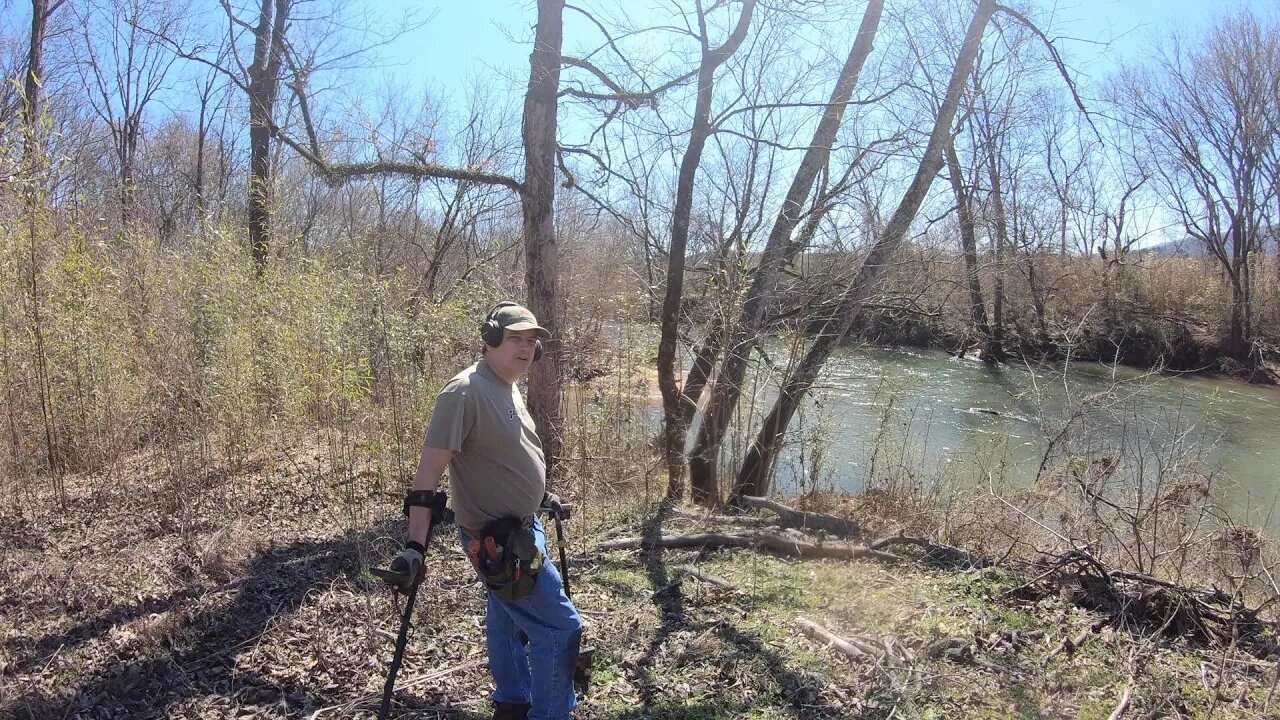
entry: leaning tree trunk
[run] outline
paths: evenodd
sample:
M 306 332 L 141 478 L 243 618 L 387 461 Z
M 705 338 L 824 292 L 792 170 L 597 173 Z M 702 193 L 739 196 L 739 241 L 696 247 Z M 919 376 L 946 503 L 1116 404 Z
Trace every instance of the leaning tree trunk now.
M 271 146 L 274 106 L 277 97 L 284 39 L 292 0 L 261 0 L 259 22 L 254 29 L 255 39 L 254 61 L 249 70 L 248 86 L 250 125 L 250 173 L 247 192 L 249 241 L 251 254 L 258 274 L 265 269 L 269 246 L 271 190 L 272 185 Z
M 737 405 L 749 355 L 763 330 L 765 310 L 785 260 L 794 254 L 792 236 L 817 176 L 828 161 L 835 138 L 864 64 L 872 49 L 883 7 L 883 0 L 871 0 L 866 9 L 852 48 L 838 78 L 832 94 L 775 220 L 743 304 L 738 325 L 725 349 L 725 358 L 699 429 L 696 443 L 689 460 L 693 499 L 700 504 L 713 505 L 721 501 L 716 467 L 720 448 L 729 420 Z
M 657 360 L 658 382 L 663 399 L 665 456 L 668 471 L 667 500 L 679 501 L 684 495 L 684 446 L 687 426 L 681 406 L 681 393 L 675 378 L 675 360 L 687 245 L 696 176 L 706 142 L 712 131 L 710 119 L 714 89 L 714 73 L 738 48 L 745 37 L 755 5 L 755 0 L 746 0 L 734 30 L 724 44 L 716 48 L 710 48 L 705 32 L 705 22 L 699 22 L 704 29 L 701 39 L 702 55 L 697 77 L 697 96 L 690 138 L 680 166 L 671 229 L 671 236 Z
M 894 214 L 875 242 L 854 279 L 842 296 L 839 309 L 823 324 L 814 342 L 796 369 L 783 385 L 776 400 L 748 454 L 736 479 L 732 494 L 733 500 L 746 496 L 758 496 L 766 493 L 771 472 L 782 447 L 782 440 L 791 418 L 842 337 L 847 334 L 864 303 L 871 297 L 874 287 L 903 241 L 934 179 L 943 165 L 944 146 L 950 140 L 950 130 L 968 74 L 975 60 L 985 28 L 995 10 L 995 0 L 981 0 L 970 23 L 939 114 L 935 120 L 928 144 L 912 181 Z
M 686 428 L 692 423 L 701 395 L 710 376 L 711 371 L 721 351 L 726 335 L 726 329 L 722 318 L 717 317 L 707 335 L 693 353 L 693 361 L 686 376 L 681 393 L 681 406 L 682 422 Z
M 562 453 L 563 442 L 560 399 L 562 358 L 560 334 L 561 310 L 558 289 L 558 253 L 554 222 L 555 183 L 554 164 L 557 145 L 557 109 L 562 46 L 564 0 L 538 0 L 538 15 L 523 114 L 523 133 L 525 156 L 525 177 L 521 193 L 526 282 L 530 308 L 552 335 L 542 361 L 533 365 L 528 386 L 529 406 L 540 433 L 550 478 Z
M 957 206 L 962 254 L 965 267 L 970 299 L 970 311 L 971 321 L 975 330 L 982 338 L 985 345 L 989 345 L 991 338 L 991 331 L 988 323 L 985 303 L 982 293 L 977 259 L 975 226 L 970 193 L 965 187 L 962 171 L 953 141 L 948 141 L 945 152 L 952 190 Z

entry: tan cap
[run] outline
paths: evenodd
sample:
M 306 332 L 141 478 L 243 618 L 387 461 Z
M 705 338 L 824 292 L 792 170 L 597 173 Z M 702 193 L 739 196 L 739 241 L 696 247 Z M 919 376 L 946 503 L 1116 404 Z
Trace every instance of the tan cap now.
M 535 315 L 525 307 L 513 304 L 504 306 L 497 309 L 492 313 L 491 318 L 500 328 L 513 331 L 535 330 L 541 339 L 550 339 L 551 335 L 549 331 L 539 325 Z

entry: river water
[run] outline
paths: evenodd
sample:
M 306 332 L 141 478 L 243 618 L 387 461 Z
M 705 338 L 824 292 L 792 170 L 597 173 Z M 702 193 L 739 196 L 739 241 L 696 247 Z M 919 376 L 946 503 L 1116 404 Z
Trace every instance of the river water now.
M 1129 368 L 1083 363 L 1035 367 L 1012 364 L 993 367 L 934 350 L 844 348 L 830 360 L 816 392 L 791 425 L 791 447 L 779 462 L 777 481 L 780 490 L 793 491 L 815 485 L 857 491 L 873 476 L 906 472 L 924 481 L 946 479 L 959 483 L 979 481 L 993 471 L 1014 484 L 1034 479 L 1049 440 L 1073 418 L 1057 448 L 1086 457 L 1144 457 L 1195 461 L 1216 472 L 1214 483 L 1228 507 L 1239 520 L 1280 529 L 1280 506 L 1268 517 L 1280 493 L 1280 389 L 1203 377 L 1154 375 Z M 758 411 L 766 410 L 773 399 L 765 381 L 747 391 Z M 729 447 L 729 454 L 741 456 L 741 440 Z

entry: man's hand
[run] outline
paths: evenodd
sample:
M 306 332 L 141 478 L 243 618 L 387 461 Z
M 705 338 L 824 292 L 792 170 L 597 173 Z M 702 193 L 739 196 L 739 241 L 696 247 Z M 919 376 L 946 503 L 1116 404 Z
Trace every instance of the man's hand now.
M 550 492 L 546 492 L 542 501 L 540 507 L 551 511 L 555 516 L 565 520 L 569 519 L 572 506 L 571 504 L 562 502 L 558 495 Z
M 401 591 L 406 592 L 418 581 L 423 573 L 424 559 L 422 552 L 412 547 L 407 547 L 390 563 L 389 573 L 395 576 L 394 580 L 386 575 L 383 576 L 386 581 Z

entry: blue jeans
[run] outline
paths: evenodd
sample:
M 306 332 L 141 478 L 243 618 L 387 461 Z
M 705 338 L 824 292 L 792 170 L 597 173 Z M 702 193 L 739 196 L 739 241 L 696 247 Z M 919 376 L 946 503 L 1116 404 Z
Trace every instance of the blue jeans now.
M 533 527 L 537 544 L 546 556 L 532 593 L 513 603 L 501 602 L 489 591 L 487 601 L 486 633 L 489 664 L 496 686 L 492 698 L 496 702 L 531 703 L 528 720 L 565 720 L 577 705 L 572 676 L 581 638 L 581 618 L 565 592 L 561 576 L 546 548 L 545 530 L 540 520 L 535 517 Z M 459 532 L 464 551 L 471 539 L 464 530 Z

